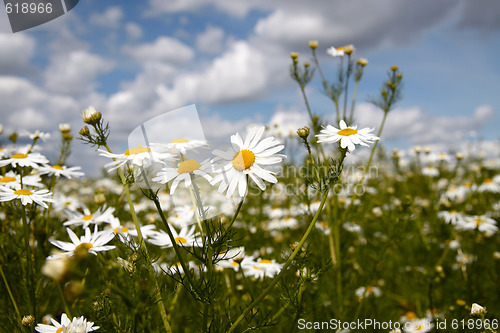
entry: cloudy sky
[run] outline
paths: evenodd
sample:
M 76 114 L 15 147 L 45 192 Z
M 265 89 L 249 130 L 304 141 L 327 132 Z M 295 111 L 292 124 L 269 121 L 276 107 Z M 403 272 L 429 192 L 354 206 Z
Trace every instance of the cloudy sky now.
M 301 60 L 310 60 L 309 40 L 319 40 L 318 54 L 327 76 L 334 78 L 337 61 L 325 53 L 327 47 L 355 44 L 355 56 L 367 58 L 369 62 L 359 89 L 357 117 L 362 126 L 378 127 L 381 117 L 381 111 L 364 101 L 379 89 L 390 66 L 398 64 L 405 78 L 404 98 L 390 115 L 383 136 L 386 146 L 404 148 L 414 145 L 446 144 L 452 147 L 475 132 L 479 138 L 489 141 L 499 140 L 500 80 L 500 2 L 491 0 L 349 0 L 168 0 L 129 1 L 117 0 L 83 0 L 66 15 L 36 28 L 12 34 L 4 9 L 0 11 L 0 121 L 7 134 L 15 130 L 56 132 L 59 123 L 71 123 L 75 133 L 82 127 L 80 112 L 89 105 L 94 105 L 110 123 L 113 150 L 126 150 L 128 134 L 141 123 L 168 111 L 195 103 L 206 136 L 222 139 L 255 122 L 268 124 L 277 122 L 291 128 L 306 125 L 307 114 L 296 84 L 289 77 L 290 51 L 299 51 Z M 89 147 L 75 141 L 71 163 L 82 165 L 88 173 L 94 172 L 106 162 Z M 314 112 L 333 118 L 333 104 L 324 96 L 317 76 L 308 91 Z

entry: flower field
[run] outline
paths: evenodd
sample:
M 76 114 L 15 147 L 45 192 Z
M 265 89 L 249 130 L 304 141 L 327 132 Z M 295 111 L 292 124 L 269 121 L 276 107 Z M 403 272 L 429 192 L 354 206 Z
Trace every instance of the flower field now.
M 66 124 L 60 124 L 60 158 L 49 161 L 40 145 L 45 133 L 32 133 L 28 141 L 19 139 L 14 132 L 0 135 L 0 332 L 251 332 L 315 332 L 497 332 L 500 318 L 500 239 L 498 229 L 500 214 L 500 158 L 497 152 L 481 153 L 473 147 L 468 151 L 437 151 L 424 147 L 390 151 L 384 148 L 384 123 L 401 96 L 404 75 L 393 65 L 372 102 L 385 112 L 383 122 L 366 129 L 356 126 L 356 93 L 367 59 L 355 59 L 353 45 L 327 50 L 340 64 L 332 82 L 328 81 L 316 57 L 317 41 L 309 44 L 313 61 L 304 63 L 296 52 L 291 54 L 290 74 L 303 96 L 310 123 L 285 136 L 275 124 L 250 126 L 246 132 L 234 133 L 223 147 L 196 138 L 178 137 L 144 146 L 130 147 L 124 152 L 112 151 L 107 142 L 113 135 L 113 124 L 106 121 L 106 110 L 84 109 L 77 141 Z M 65 164 L 72 145 L 85 144 L 108 162 L 103 178 L 85 178 L 79 167 Z M 322 80 L 325 94 L 332 100 L 335 122 L 318 117 L 309 106 L 306 86 L 314 79 Z M 366 159 L 351 159 L 359 149 L 369 153 Z M 292 145 L 298 152 L 291 158 Z

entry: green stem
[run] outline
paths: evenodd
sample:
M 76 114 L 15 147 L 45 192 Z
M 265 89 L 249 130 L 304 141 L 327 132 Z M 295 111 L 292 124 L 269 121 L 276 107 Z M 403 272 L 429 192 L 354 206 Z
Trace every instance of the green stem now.
M 353 91 L 353 95 L 352 99 L 351 108 L 348 125 L 352 125 L 354 114 L 355 105 L 357 96 L 357 94 L 359 83 L 360 80 L 356 80 L 355 83 L 355 85 Z
M 3 266 L 0 266 L 0 273 L 2 277 L 8 293 L 13 305 L 15 311 L 17 315 L 18 320 L 21 320 L 22 318 L 19 310 L 14 298 L 3 270 Z
M 155 274 L 150 263 L 151 262 L 149 253 L 147 247 L 143 238 L 142 233 L 130 194 L 129 185 L 121 168 L 117 168 L 118 173 L 123 185 L 133 222 L 137 231 L 139 242 L 140 248 L 144 251 L 148 264 L 148 270 L 154 281 L 158 300 L 157 304 L 160 311 L 161 317 L 166 330 L 166 332 L 172 332 L 168 319 L 158 282 Z M 108 145 L 106 143 L 104 146 L 111 154 L 112 152 Z
M 30 299 L 32 315 L 36 318 L 36 297 L 34 285 L 34 278 L 33 261 L 32 263 L 33 258 L 30 244 L 29 243 L 30 232 L 26 214 L 25 207 L 22 207 L 21 211 L 22 213 L 22 219 L 24 232 L 25 246 L 27 261 L 27 268 L 29 276 L 29 281 Z M 32 329 L 33 332 L 33 326 Z
M 346 77 L 344 93 L 344 101 L 343 114 L 343 118 L 345 121 L 347 114 L 346 115 L 347 110 L 348 90 L 348 88 L 349 78 L 352 70 L 351 55 L 352 54 L 348 54 L 347 67 L 346 73 Z
M 285 263 L 283 267 L 277 276 L 275 276 L 266 289 L 249 305 L 237 319 L 229 329 L 228 332 L 229 333 L 233 332 L 239 324 L 253 308 L 257 305 L 269 294 L 285 272 L 291 264 L 297 254 L 301 249 L 313 228 L 316 222 L 319 217 L 325 203 L 328 197 L 329 189 L 328 187 L 323 193 L 323 197 L 319 207 L 315 215 L 310 223 L 308 228 L 297 246 Z
M 340 112 L 338 103 L 337 99 L 331 89 L 324 75 L 316 55 L 315 49 L 312 49 L 313 57 L 316 67 L 318 70 L 322 79 L 324 88 L 326 90 L 330 97 L 334 102 L 336 107 L 337 123 L 341 122 L 340 121 Z
M 60 283 L 56 282 L 56 283 L 58 286 L 59 293 L 65 309 L 66 313 L 69 318 L 72 318 L 70 310 L 67 303 L 64 295 L 63 290 Z

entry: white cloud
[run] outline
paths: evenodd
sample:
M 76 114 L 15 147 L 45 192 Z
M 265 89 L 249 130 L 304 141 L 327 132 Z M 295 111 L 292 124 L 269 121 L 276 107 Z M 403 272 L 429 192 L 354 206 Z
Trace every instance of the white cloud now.
M 210 26 L 208 26 L 204 32 L 197 36 L 196 41 L 196 46 L 199 51 L 207 53 L 211 53 L 215 54 L 221 52 L 223 47 L 223 43 L 225 34 L 221 28 Z
M 125 31 L 129 39 L 134 40 L 140 39 L 143 35 L 143 31 L 141 27 L 138 24 L 130 22 L 125 25 Z
M 404 109 L 397 108 L 389 112 L 382 135 L 382 139 L 385 140 L 416 145 L 430 144 L 439 143 L 451 145 L 459 142 L 463 140 L 467 133 L 473 130 L 479 130 L 489 122 L 495 116 L 495 111 L 490 105 L 483 105 L 477 107 L 471 115 L 449 116 L 442 116 L 432 115 L 417 107 Z M 383 117 L 383 111 L 372 105 L 362 103 L 357 107 L 356 114 L 360 127 L 375 127 L 375 133 L 379 130 L 380 123 Z
M 11 74 L 24 72 L 31 68 L 30 61 L 34 54 L 36 43 L 35 39 L 23 33 L 0 33 L 0 73 L 5 74 Z
M 68 54 L 56 55 L 52 58 L 50 63 L 45 72 L 45 85 L 50 91 L 75 95 L 91 92 L 95 87 L 95 80 L 99 74 L 105 73 L 111 70 L 114 65 L 112 61 L 103 58 L 97 55 L 82 51 L 76 51 Z
M 89 22 L 94 25 L 112 28 L 117 29 L 120 25 L 124 15 L 122 8 L 117 6 L 113 6 L 108 8 L 102 13 L 95 13 L 90 16 Z
M 147 43 L 133 46 L 128 45 L 123 48 L 124 52 L 128 53 L 137 61 L 141 63 L 154 62 L 180 65 L 189 63 L 194 57 L 194 51 L 188 46 L 176 39 L 165 36 L 161 36 L 151 43 Z

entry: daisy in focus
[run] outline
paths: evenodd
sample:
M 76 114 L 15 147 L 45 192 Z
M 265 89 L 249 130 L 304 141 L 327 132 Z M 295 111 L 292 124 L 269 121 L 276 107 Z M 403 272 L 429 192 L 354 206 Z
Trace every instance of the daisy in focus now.
M 61 317 L 61 324 L 52 318 L 50 319 L 53 325 L 38 324 L 35 328 L 36 331 L 42 333 L 75 333 L 73 332 L 84 333 L 91 332 L 99 329 L 99 326 L 94 326 L 94 322 L 89 322 L 82 316 L 78 318 L 74 317 L 71 321 L 64 312 Z
M 48 208 L 47 202 L 53 202 L 52 193 L 46 189 L 40 190 L 34 190 L 22 189 L 14 190 L 10 188 L 0 186 L 0 202 L 5 201 L 11 201 L 17 199 L 21 200 L 22 205 L 32 204 L 34 202 L 39 205 L 45 208 Z
M 203 162 L 200 165 L 195 159 L 185 160 L 186 161 L 179 162 L 177 167 L 173 167 L 167 166 L 163 168 L 160 172 L 158 172 L 156 177 L 151 180 L 164 184 L 170 181 L 172 181 L 170 188 L 170 195 L 173 195 L 179 184 L 179 183 L 184 182 L 184 186 L 187 188 L 191 186 L 192 180 L 192 176 L 196 175 L 200 176 L 204 178 L 208 181 L 212 181 L 212 177 L 205 171 L 209 167 L 208 160 Z
M 56 177 L 60 177 L 62 176 L 69 179 L 84 176 L 84 173 L 79 171 L 82 168 L 78 166 L 72 167 L 63 166 L 57 165 L 52 166 L 50 165 L 44 165 L 38 169 L 40 174 L 47 174 L 50 176 L 55 175 Z
M 98 231 L 96 225 L 93 234 L 88 227 L 85 230 L 85 234 L 79 238 L 72 230 L 68 228 L 66 229 L 72 243 L 60 241 L 50 241 L 53 245 L 66 252 L 47 257 L 47 259 L 56 259 L 62 256 L 71 256 L 78 250 L 84 249 L 95 255 L 99 252 L 111 250 L 115 248 L 115 246 L 105 245 L 108 243 L 114 238 L 114 233 L 111 231 Z
M 250 177 L 258 186 L 262 190 L 266 189 L 265 181 L 272 183 L 277 183 L 277 178 L 273 175 L 276 174 L 261 167 L 269 165 L 280 163 L 286 155 L 278 154 L 285 147 L 273 137 L 268 137 L 261 140 L 265 127 L 254 127 L 248 133 L 244 142 L 238 132 L 230 137 L 233 148 L 227 151 L 214 150 L 213 154 L 219 157 L 219 161 L 218 173 L 211 181 L 212 186 L 219 183 L 218 192 L 222 193 L 227 190 L 226 197 L 231 197 L 236 190 L 240 197 L 244 197 L 247 192 L 247 178 Z
M 318 142 L 325 143 L 331 143 L 340 141 L 340 145 L 343 149 L 347 148 L 350 152 L 355 150 L 355 145 L 370 146 L 366 143 L 372 143 L 380 138 L 370 133 L 375 129 L 371 128 L 366 128 L 358 130 L 356 126 L 347 126 L 344 120 L 339 121 L 340 130 L 330 125 L 326 125 L 328 126 L 321 131 L 322 134 L 315 135 L 318 137 Z
M 340 57 L 344 56 L 344 48 L 342 47 L 336 48 L 332 46 L 328 48 L 326 52 L 333 57 Z

